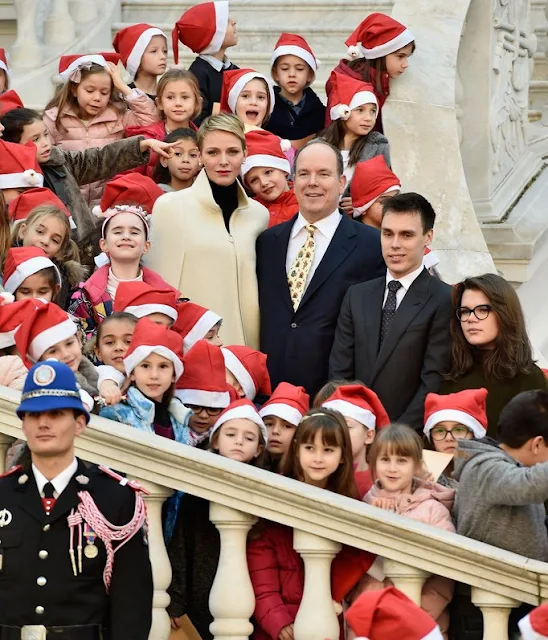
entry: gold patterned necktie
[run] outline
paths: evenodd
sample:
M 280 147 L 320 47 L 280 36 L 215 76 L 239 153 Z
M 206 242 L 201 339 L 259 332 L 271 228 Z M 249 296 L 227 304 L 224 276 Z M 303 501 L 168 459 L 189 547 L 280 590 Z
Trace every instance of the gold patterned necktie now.
M 307 278 L 311 268 L 314 257 L 315 248 L 314 233 L 317 228 L 313 225 L 307 225 L 305 228 L 308 234 L 304 243 L 298 253 L 288 272 L 288 282 L 291 300 L 295 312 L 298 308 L 304 293 Z

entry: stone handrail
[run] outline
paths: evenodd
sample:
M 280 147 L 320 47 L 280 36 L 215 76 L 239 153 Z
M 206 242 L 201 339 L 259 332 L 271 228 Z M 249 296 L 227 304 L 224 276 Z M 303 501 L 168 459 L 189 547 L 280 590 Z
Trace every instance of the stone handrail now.
M 170 571 L 161 533 L 161 504 L 172 490 L 178 489 L 211 501 L 211 520 L 219 527 L 221 538 L 221 558 L 210 600 L 216 638 L 247 638 L 251 632 L 249 621 L 253 608 L 253 597 L 245 560 L 245 542 L 248 531 L 258 516 L 290 526 L 295 530 L 295 547 L 303 557 L 309 579 L 305 581 L 305 592 L 295 629 L 295 640 L 313 640 L 338 637 L 335 614 L 328 605 L 320 616 L 318 602 L 330 602 L 328 566 L 341 543 L 382 555 L 385 559 L 385 572 L 399 588 L 418 601 L 423 581 L 431 572 L 472 586 L 473 601 L 483 610 L 487 639 L 505 640 L 507 616 L 511 608 L 521 602 L 537 604 L 548 598 L 548 565 L 458 535 L 435 529 L 408 519 L 335 494 L 168 440 L 98 417 L 93 417 L 90 427 L 77 439 L 77 452 L 83 459 L 109 465 L 144 482 L 151 492 L 148 502 L 151 525 L 150 540 L 155 586 L 152 640 L 166 640 L 169 634 L 169 622 L 164 610 L 168 602 L 166 591 L 170 580 Z M 21 424 L 14 411 L 19 393 L 0 387 L 0 456 L 14 438 L 22 438 Z

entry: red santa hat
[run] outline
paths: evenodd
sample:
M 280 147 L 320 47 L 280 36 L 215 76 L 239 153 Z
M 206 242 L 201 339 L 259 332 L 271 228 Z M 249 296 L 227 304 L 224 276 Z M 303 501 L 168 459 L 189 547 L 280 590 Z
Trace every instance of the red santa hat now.
M 13 247 L 8 250 L 4 264 L 2 276 L 4 289 L 13 295 L 25 279 L 46 268 L 54 268 L 59 285 L 62 282 L 60 273 L 57 267 L 47 256 L 43 249 L 33 246 L 26 247 Z
M 211 436 L 224 424 L 229 420 L 238 419 L 247 419 L 258 425 L 265 445 L 268 441 L 267 430 L 265 425 L 254 404 L 248 399 L 240 399 L 230 403 L 224 411 L 220 414 L 211 431 Z
M 236 113 L 236 104 L 240 94 L 248 83 L 254 79 L 259 79 L 264 80 L 268 89 L 269 97 L 269 108 L 268 115 L 270 115 L 274 109 L 275 99 L 274 89 L 272 81 L 264 75 L 249 68 L 243 69 L 236 69 L 223 72 L 223 81 L 220 105 L 220 111 L 230 113 Z
M 123 281 L 118 286 L 113 305 L 113 312 L 124 312 L 132 314 L 138 318 L 142 318 L 155 313 L 160 313 L 166 315 L 174 321 L 177 319 L 176 301 L 177 297 L 175 291 L 169 288 L 160 289 L 142 281 Z
M 157 199 L 165 193 L 150 177 L 137 173 L 127 173 L 119 176 L 107 182 L 101 198 L 100 204 L 93 207 L 92 211 L 96 216 L 101 217 L 110 209 L 120 204 L 135 205 L 140 207 L 148 215 L 152 214 L 153 207 Z
M 230 403 L 229 387 L 226 381 L 224 358 L 220 348 L 213 345 L 204 340 L 200 340 L 186 353 L 184 362 L 185 366 L 184 373 L 177 383 L 175 394 L 184 404 L 215 408 L 226 408 Z
M 165 326 L 156 324 L 147 318 L 141 318 L 137 323 L 127 352 L 123 360 L 127 376 L 131 374 L 137 365 L 153 353 L 170 360 L 173 364 L 176 380 L 183 374 L 183 368 L 182 339 L 178 334 Z
M 28 315 L 33 313 L 36 306 L 36 300 L 28 298 L 16 302 L 12 301 L 7 301 L 0 306 L 0 349 L 4 349 L 11 346 L 15 345 L 15 333 Z
M 70 80 L 79 84 L 80 80 L 77 72 L 85 68 L 90 68 L 92 64 L 108 68 L 107 61 L 117 65 L 120 60 L 120 54 L 111 52 L 101 52 L 103 53 L 66 55 L 60 57 L 58 72 L 62 79 L 66 81 Z
M 275 46 L 271 59 L 271 68 L 278 58 L 285 55 L 293 55 L 300 58 L 305 61 L 314 73 L 318 70 L 319 63 L 307 42 L 302 36 L 289 33 L 282 33 Z
M 4 70 L 6 77 L 6 87 L 8 90 L 10 86 L 11 76 L 10 70 L 7 61 L 6 53 L 4 48 L 0 48 L 0 70 Z
M 277 135 L 262 129 L 257 129 L 246 133 L 247 157 L 242 165 L 241 172 L 243 178 L 252 169 L 256 167 L 266 167 L 278 169 L 290 175 L 291 171 L 291 165 L 284 153 L 291 146 L 289 142 L 280 139 Z M 288 143 L 289 147 L 283 144 Z
M 25 107 L 19 95 L 13 90 L 9 90 L 2 94 L 0 94 L 0 116 L 2 116 L 8 112 L 15 109 Z
M 322 407 L 338 411 L 345 417 L 354 419 L 364 426 L 369 430 L 382 429 L 390 424 L 390 419 L 382 403 L 376 393 L 372 390 L 362 385 L 340 385 L 335 391 L 322 405 Z
M 122 63 L 125 67 L 131 79 L 134 79 L 140 66 L 143 55 L 151 40 L 155 36 L 163 36 L 167 40 L 165 33 L 160 29 L 144 23 L 139 23 L 127 27 L 120 30 L 116 35 L 112 44 L 114 49 L 120 56 Z
M 345 42 L 348 48 L 348 55 L 352 58 L 364 57 L 368 59 L 377 59 L 393 53 L 414 41 L 414 36 L 405 26 L 386 14 L 380 13 L 372 13 L 363 20 Z
M 27 188 L 34 187 L 43 186 L 43 175 L 36 158 L 36 146 L 32 143 L 25 145 L 7 142 L 0 139 L 0 190 L 7 189 Z
M 217 1 L 215 2 L 206 2 L 192 7 L 185 11 L 175 26 L 172 33 L 172 39 L 174 58 L 175 63 L 178 64 L 178 41 L 191 49 L 196 54 L 214 54 L 220 51 L 226 35 L 229 16 L 229 1 Z
M 378 155 L 370 159 L 357 163 L 355 171 L 350 186 L 350 191 L 352 199 L 352 204 L 354 208 L 354 217 L 360 217 L 381 195 L 401 190 L 401 184 L 399 179 L 390 169 L 386 163 L 384 156 Z
M 430 431 L 439 423 L 445 421 L 452 421 L 457 422 L 469 428 L 477 439 L 485 437 L 487 430 L 486 400 L 488 392 L 484 387 L 477 389 L 468 389 L 453 394 L 441 395 L 430 393 L 425 398 L 424 433 L 430 440 Z
M 24 320 L 15 334 L 15 340 L 18 351 L 28 368 L 38 361 L 48 349 L 58 343 L 67 339 L 76 334 L 77 326 L 68 313 L 52 302 L 44 302 L 37 299 L 34 300 L 35 308 Z
M 394 587 L 388 587 L 381 590 L 362 593 L 345 613 L 347 622 L 357 636 L 355 640 L 385 640 L 395 638 L 399 638 L 407 640 L 443 640 L 443 636 L 436 622 L 423 610 L 405 595 Z
M 212 311 L 206 308 L 191 302 L 186 301 L 177 304 L 177 308 L 178 316 L 172 329 L 180 334 L 183 339 L 184 349 L 185 353 L 198 341 L 203 339 L 212 328 L 219 323 L 222 323 L 222 318 Z
M 548 640 L 548 604 L 544 604 L 535 608 L 527 615 L 518 622 L 518 626 L 523 640 Z
M 303 387 L 294 385 L 286 382 L 281 382 L 276 388 L 268 401 L 262 407 L 259 413 L 263 419 L 268 416 L 276 416 L 295 426 L 299 424 L 304 415 L 308 412 L 310 405 L 310 398 Z
M 40 187 L 25 190 L 21 194 L 11 201 L 8 207 L 8 215 L 11 223 L 16 223 L 27 219 L 34 208 L 43 205 L 51 205 L 57 207 L 65 213 L 69 221 L 70 227 L 74 229 L 76 226 L 73 221 L 70 213 L 64 204 L 57 196 L 54 192 L 47 188 Z
M 271 385 L 266 363 L 268 357 L 263 353 L 245 346 L 238 345 L 234 345 L 221 348 L 221 350 L 224 356 L 225 366 L 232 374 L 240 384 L 247 399 L 252 400 L 258 395 L 271 395 Z
M 352 110 L 366 104 L 374 104 L 378 106 L 378 102 L 374 92 L 374 88 L 372 84 L 364 82 L 355 78 L 332 71 L 330 75 L 331 88 L 328 97 L 328 106 L 330 117 L 332 121 L 339 119 L 346 120 L 350 117 Z

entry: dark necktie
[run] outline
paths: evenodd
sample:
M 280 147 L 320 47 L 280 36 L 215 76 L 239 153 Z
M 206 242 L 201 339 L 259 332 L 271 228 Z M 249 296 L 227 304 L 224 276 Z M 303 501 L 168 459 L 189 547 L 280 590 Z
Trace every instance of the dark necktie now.
M 382 345 L 390 324 L 396 312 L 397 304 L 397 291 L 403 286 L 398 280 L 393 280 L 388 283 L 388 294 L 381 315 L 381 321 L 380 346 Z
M 47 515 L 49 515 L 56 501 L 54 497 L 54 485 L 50 482 L 48 482 L 44 485 L 43 490 L 44 498 L 42 499 L 43 505 Z

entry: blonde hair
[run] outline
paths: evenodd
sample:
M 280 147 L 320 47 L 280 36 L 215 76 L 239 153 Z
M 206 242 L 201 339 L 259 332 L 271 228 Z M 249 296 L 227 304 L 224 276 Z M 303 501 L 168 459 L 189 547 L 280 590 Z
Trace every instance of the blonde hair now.
M 369 452 L 369 465 L 371 472 L 372 479 L 376 481 L 376 464 L 377 460 L 381 455 L 385 454 L 411 458 L 414 462 L 417 469 L 420 469 L 422 464 L 423 448 L 422 440 L 416 432 L 408 426 L 399 424 L 391 424 L 378 432 Z
M 232 114 L 220 113 L 208 117 L 203 121 L 198 131 L 197 135 L 198 149 L 202 151 L 204 140 L 207 134 L 219 131 L 229 133 L 237 137 L 241 144 L 243 151 L 247 150 L 244 125 L 240 118 Z
M 161 100 L 163 93 L 170 82 L 183 81 L 187 83 L 190 87 L 195 99 L 195 107 L 190 119 L 191 120 L 197 117 L 201 113 L 203 101 L 200 91 L 197 79 L 193 73 L 181 67 L 173 67 L 164 73 L 159 80 L 157 85 L 156 102 L 158 109 L 161 113 L 162 119 L 165 119 L 165 115 L 158 105 L 158 101 Z

